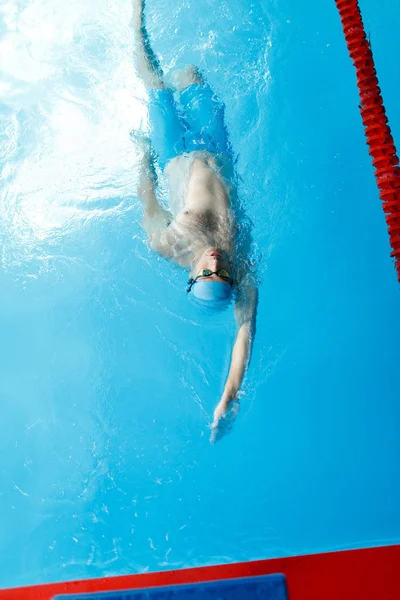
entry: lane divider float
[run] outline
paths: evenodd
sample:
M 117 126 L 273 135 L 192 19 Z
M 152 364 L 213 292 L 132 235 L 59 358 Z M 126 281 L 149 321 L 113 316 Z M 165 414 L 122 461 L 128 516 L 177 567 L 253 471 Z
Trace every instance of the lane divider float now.
M 335 0 L 341 19 L 346 42 L 349 53 L 355 67 L 360 98 L 360 111 L 364 127 L 372 163 L 375 168 L 375 176 L 386 219 L 392 251 L 391 255 L 394 259 L 399 282 L 400 282 L 400 170 L 398 157 L 386 114 L 375 68 L 370 42 L 366 37 L 360 9 L 357 0 Z

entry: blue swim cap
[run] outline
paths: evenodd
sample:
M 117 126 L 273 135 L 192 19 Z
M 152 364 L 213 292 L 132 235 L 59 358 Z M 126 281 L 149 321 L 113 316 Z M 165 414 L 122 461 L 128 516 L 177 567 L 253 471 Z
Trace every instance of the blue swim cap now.
M 197 281 L 192 288 L 192 295 L 204 306 L 217 309 L 225 309 L 230 300 L 232 292 L 232 287 L 227 283 L 212 281 Z

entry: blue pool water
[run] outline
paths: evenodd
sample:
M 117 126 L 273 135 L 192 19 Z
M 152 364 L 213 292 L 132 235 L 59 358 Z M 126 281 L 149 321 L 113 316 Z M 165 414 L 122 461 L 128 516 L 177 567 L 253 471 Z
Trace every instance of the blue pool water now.
M 398 338 L 400 333 L 399 286 L 390 258 L 388 236 L 361 125 L 354 76 L 333 0 L 309 0 L 306 10 L 296 0 L 176 0 L 147 0 L 149 34 L 166 72 L 196 62 L 226 105 L 227 124 L 238 159 L 241 198 L 254 225 L 255 254 L 260 257 L 261 288 L 256 341 L 235 430 L 217 445 L 209 444 L 209 424 L 227 372 L 233 330 L 229 315 L 205 323 L 184 297 L 185 274 L 148 251 L 139 225 L 141 212 L 136 193 L 139 154 L 128 134 L 133 129 L 146 129 L 145 94 L 133 71 L 129 0 L 29 0 L 10 0 L 0 5 L 1 26 L 0 131 L 1 200 L 0 349 L 0 586 L 157 570 L 400 542 Z M 361 6 L 373 46 L 381 86 L 395 139 L 400 143 L 398 36 L 400 8 L 390 0 L 362 0 Z

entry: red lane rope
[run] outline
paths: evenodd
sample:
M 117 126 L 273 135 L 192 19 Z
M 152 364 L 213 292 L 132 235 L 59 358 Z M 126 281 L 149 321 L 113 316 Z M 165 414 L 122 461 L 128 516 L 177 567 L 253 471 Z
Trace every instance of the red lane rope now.
M 377 77 L 370 43 L 367 39 L 365 32 L 361 14 L 357 0 L 335 0 L 341 19 L 348 50 L 356 70 L 357 82 L 361 102 L 359 106 L 372 163 L 375 168 L 375 176 L 387 223 L 392 251 L 391 255 L 395 260 L 395 265 L 400 283 L 400 174 L 399 161 L 386 114 Z

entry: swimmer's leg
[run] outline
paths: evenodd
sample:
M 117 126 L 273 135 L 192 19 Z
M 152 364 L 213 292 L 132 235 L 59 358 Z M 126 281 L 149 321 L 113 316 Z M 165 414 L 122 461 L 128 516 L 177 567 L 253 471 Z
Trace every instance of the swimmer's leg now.
M 166 88 L 163 78 L 163 73 L 158 60 L 151 47 L 145 24 L 144 13 L 145 0 L 132 0 L 133 14 L 131 22 L 134 34 L 134 50 L 137 72 L 148 90 L 150 134 L 153 148 L 158 159 L 158 165 L 162 171 L 168 162 L 185 151 L 184 139 L 185 129 L 180 119 L 171 89 Z
M 163 80 L 163 73 L 156 55 L 151 47 L 145 23 L 144 12 L 145 0 L 132 0 L 133 13 L 131 23 L 134 34 L 134 52 L 135 62 L 138 74 L 144 83 L 147 89 L 162 89 L 166 87 Z

